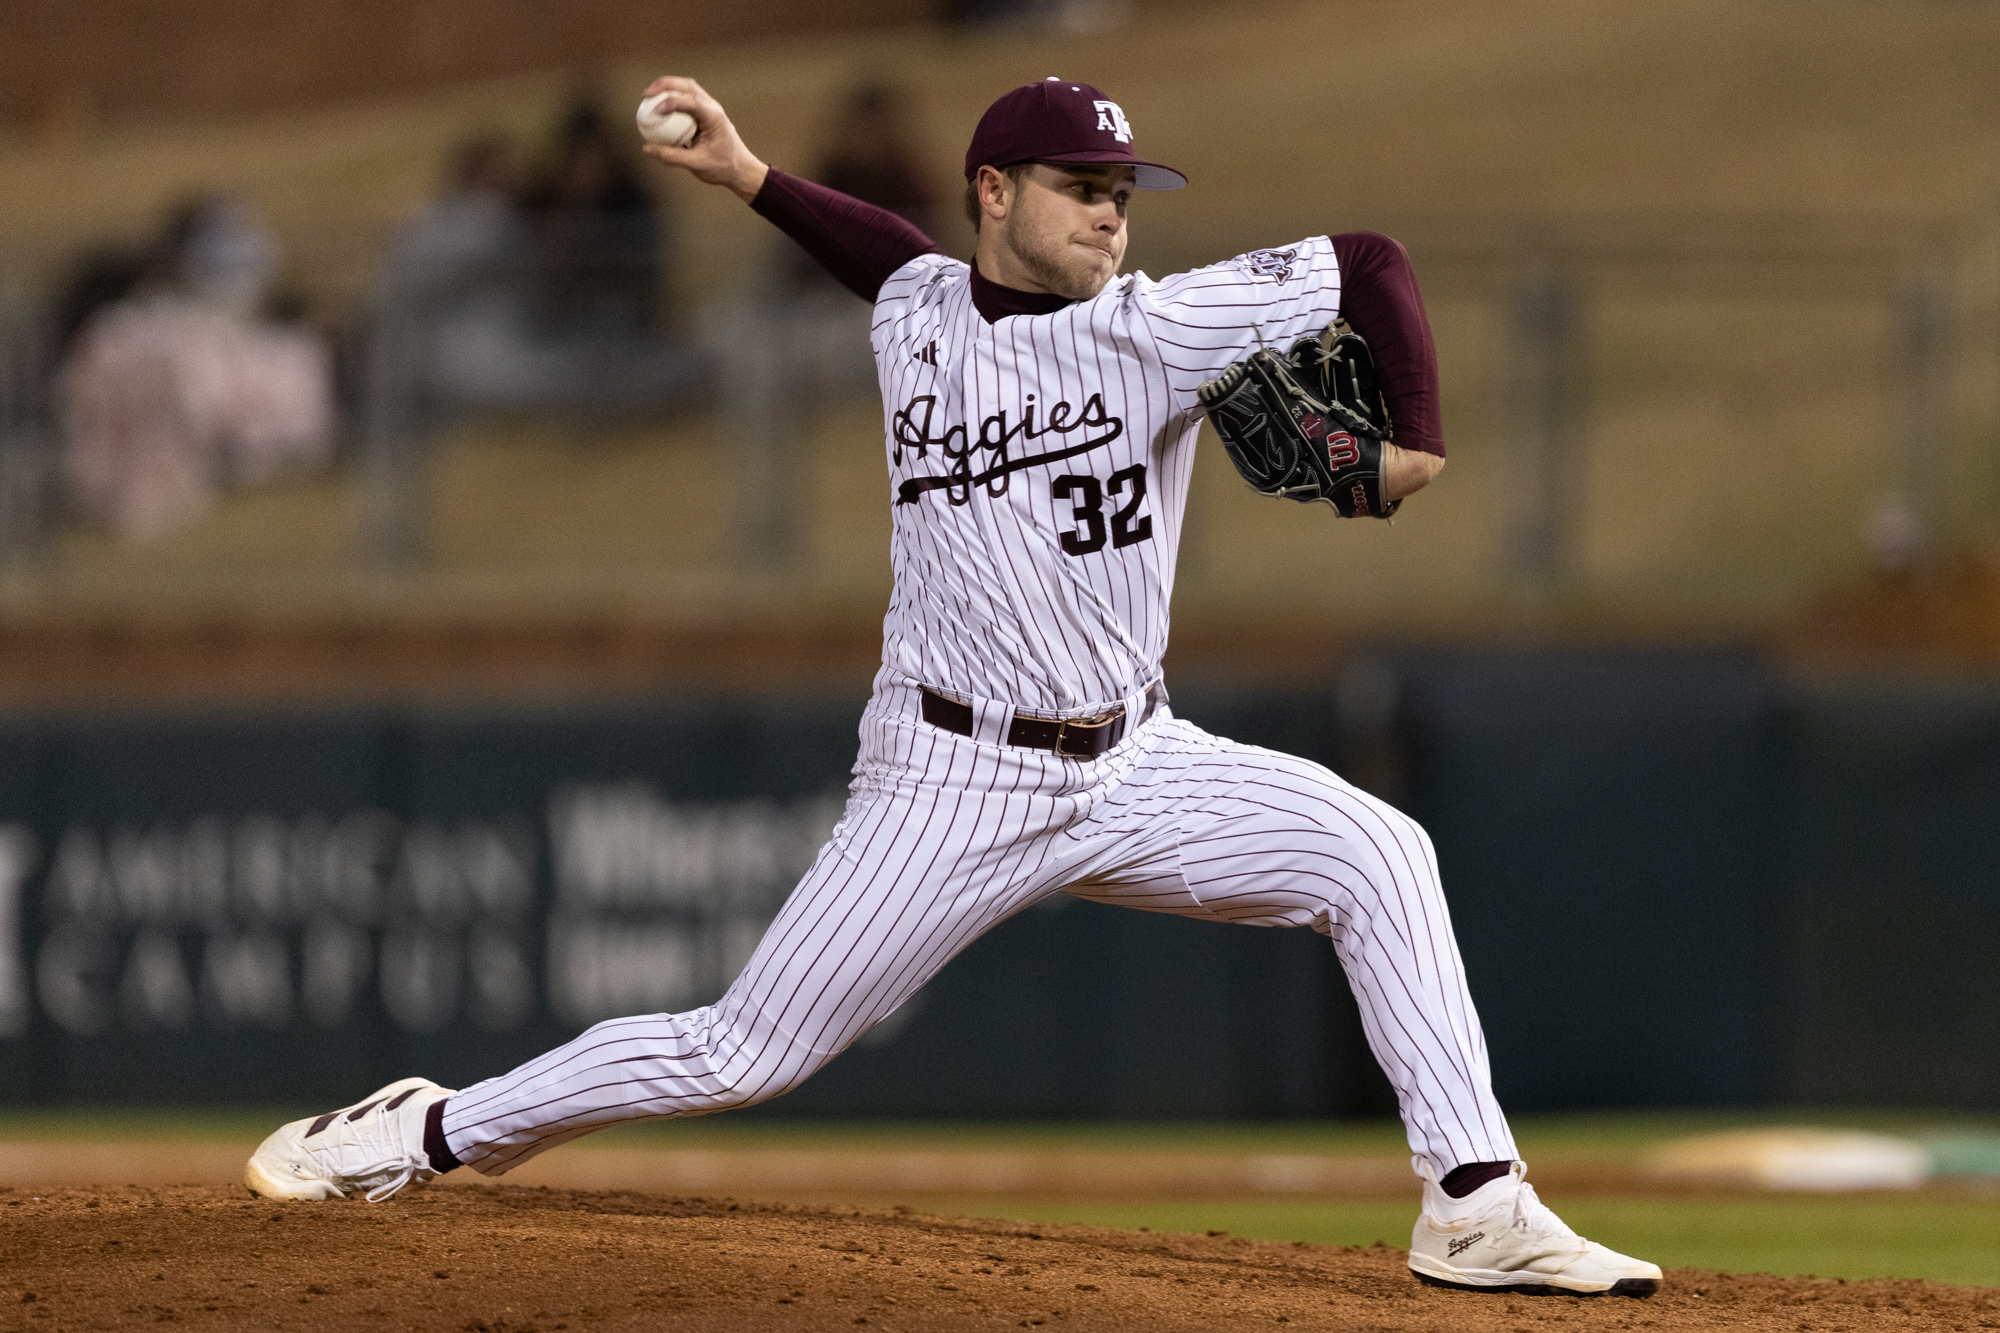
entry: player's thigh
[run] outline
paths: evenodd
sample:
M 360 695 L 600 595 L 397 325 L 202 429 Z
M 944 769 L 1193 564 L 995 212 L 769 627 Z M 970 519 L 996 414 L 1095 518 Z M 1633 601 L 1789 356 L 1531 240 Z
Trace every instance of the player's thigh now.
M 1436 893 L 1435 857 L 1428 839 L 1415 821 L 1312 761 L 1215 737 L 1175 721 L 1119 810 L 1107 812 L 1107 823 L 1137 836 L 1135 856 L 1070 891 L 1107 902 L 1248 924 L 1307 925 L 1333 935 L 1360 912 L 1378 917 L 1387 906 L 1395 916 Z
M 838 1051 L 900 1005 L 961 950 L 1005 918 L 1044 896 L 1065 876 L 1053 834 L 1011 816 L 1003 797 L 932 789 L 854 797 L 841 824 L 777 915 L 719 1006 L 726 1018 L 783 1033 L 788 1040 L 824 1052 Z

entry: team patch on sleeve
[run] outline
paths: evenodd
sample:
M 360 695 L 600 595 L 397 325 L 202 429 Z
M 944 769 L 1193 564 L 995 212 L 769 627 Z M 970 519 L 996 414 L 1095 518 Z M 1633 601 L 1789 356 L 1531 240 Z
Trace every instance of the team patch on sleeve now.
M 1279 282 L 1285 282 L 1291 279 L 1295 265 L 1301 262 L 1296 246 L 1283 249 L 1262 249 L 1246 253 L 1237 260 L 1252 276 L 1269 278 Z

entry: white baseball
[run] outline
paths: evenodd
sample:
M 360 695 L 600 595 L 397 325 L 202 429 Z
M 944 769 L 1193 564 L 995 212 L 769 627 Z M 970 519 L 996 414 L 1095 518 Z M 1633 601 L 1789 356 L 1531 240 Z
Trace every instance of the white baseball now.
M 679 148 L 689 147 L 696 137 L 697 125 L 693 117 L 682 111 L 663 111 L 662 101 L 671 94 L 663 93 L 641 101 L 637 113 L 637 125 L 642 137 L 650 143 Z

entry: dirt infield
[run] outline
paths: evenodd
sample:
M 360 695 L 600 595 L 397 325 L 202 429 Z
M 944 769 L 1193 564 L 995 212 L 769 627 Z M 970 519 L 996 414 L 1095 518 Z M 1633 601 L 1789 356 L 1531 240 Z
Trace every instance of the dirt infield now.
M 1470 1295 L 1422 1288 L 1406 1274 L 1401 1251 L 943 1218 L 909 1212 L 805 1208 L 705 1199 L 504 1187 L 411 1191 L 385 1204 L 273 1204 L 227 1186 L 0 1191 L 0 1330 L 108 1328 L 159 1322 L 223 1329 L 436 1329 L 504 1333 L 629 1329 L 939 1329 L 1059 1326 L 1093 1330 L 1235 1329 L 1542 1330 L 1554 1328 L 1800 1330 L 2000 1328 L 2000 1292 L 1911 1281 L 1843 1282 L 1672 1270 L 1664 1293 L 1649 1302 Z

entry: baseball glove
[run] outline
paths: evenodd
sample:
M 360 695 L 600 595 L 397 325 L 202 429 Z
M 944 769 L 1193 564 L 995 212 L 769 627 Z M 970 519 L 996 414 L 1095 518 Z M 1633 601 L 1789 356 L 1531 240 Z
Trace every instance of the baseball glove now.
M 1381 400 L 1372 357 L 1363 338 L 1338 318 L 1317 336 L 1301 339 L 1282 357 L 1265 347 L 1198 387 L 1198 396 L 1236 469 L 1257 493 L 1305 502 L 1324 501 L 1343 517 L 1390 517 L 1401 501 L 1383 502 L 1385 448 L 1392 430 Z

